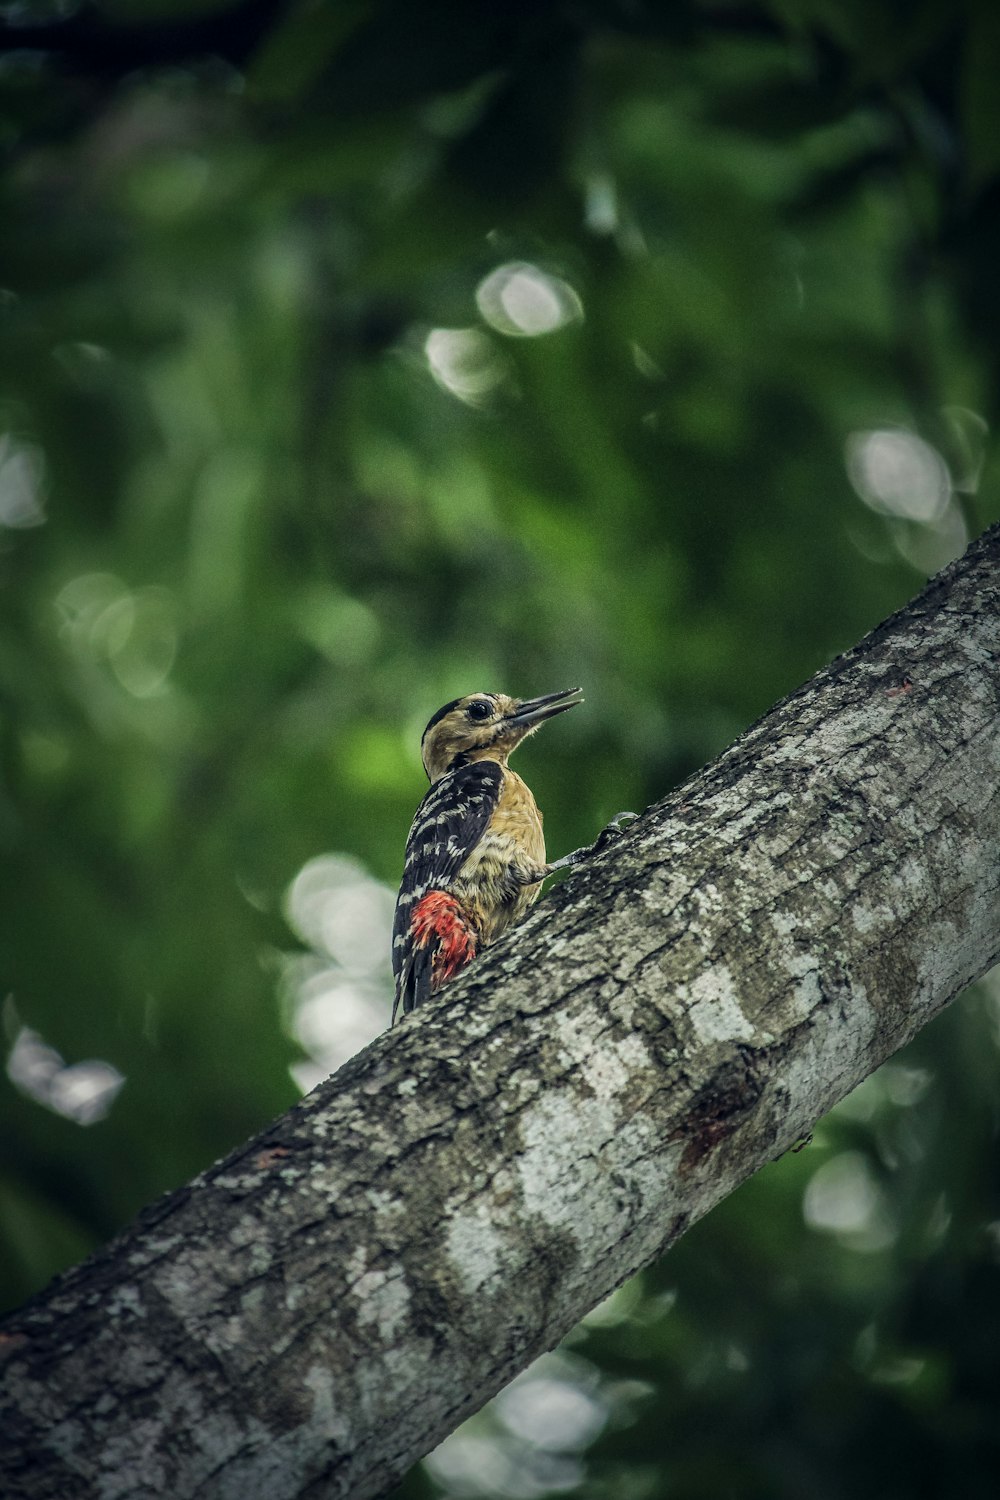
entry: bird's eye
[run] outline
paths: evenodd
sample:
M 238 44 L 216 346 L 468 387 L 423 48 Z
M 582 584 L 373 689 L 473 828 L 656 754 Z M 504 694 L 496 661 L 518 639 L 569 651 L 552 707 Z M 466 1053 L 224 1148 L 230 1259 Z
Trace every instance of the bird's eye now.
M 493 711 L 493 706 L 488 700 L 477 700 L 467 705 L 466 712 L 469 718 L 478 721 L 482 721 L 490 717 Z

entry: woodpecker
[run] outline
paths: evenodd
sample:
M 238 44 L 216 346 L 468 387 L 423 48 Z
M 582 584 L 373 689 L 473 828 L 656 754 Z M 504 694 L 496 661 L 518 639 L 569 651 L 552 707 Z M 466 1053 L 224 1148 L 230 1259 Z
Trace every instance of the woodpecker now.
M 524 701 L 497 693 L 474 693 L 445 704 L 430 720 L 421 739 L 421 756 L 431 786 L 415 814 L 406 845 L 404 870 L 395 912 L 392 956 L 395 985 L 393 1016 L 411 1011 L 455 977 L 481 951 L 496 941 L 510 926 L 521 920 L 539 895 L 544 877 L 574 860 L 579 851 L 552 864 L 547 864 L 541 815 L 527 784 L 507 765 L 511 753 L 545 721 L 582 702 L 580 689 L 572 689 Z

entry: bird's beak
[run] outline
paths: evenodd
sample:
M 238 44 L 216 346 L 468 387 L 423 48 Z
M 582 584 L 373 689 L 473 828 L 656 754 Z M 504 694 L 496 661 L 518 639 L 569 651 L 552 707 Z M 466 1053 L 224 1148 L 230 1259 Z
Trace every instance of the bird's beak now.
M 573 688 L 533 699 L 520 701 L 513 713 L 508 716 L 507 722 L 514 727 L 528 728 L 583 702 L 582 692 L 580 688 Z

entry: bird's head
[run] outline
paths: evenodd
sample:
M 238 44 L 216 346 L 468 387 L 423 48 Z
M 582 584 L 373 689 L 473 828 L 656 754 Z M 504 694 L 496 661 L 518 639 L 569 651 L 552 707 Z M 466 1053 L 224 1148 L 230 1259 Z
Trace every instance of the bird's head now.
M 451 769 L 477 759 L 491 759 L 503 763 L 521 741 L 536 730 L 542 722 L 582 702 L 581 690 L 577 688 L 523 701 L 496 693 L 474 693 L 446 704 L 431 718 L 424 732 L 421 745 L 422 762 L 432 784 Z

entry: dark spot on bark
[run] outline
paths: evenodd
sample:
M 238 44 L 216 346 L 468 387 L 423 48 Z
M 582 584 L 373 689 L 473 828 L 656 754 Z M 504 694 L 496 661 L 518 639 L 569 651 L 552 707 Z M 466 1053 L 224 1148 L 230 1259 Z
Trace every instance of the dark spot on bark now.
M 547 1299 L 555 1294 L 579 1259 L 579 1250 L 576 1238 L 568 1232 L 549 1230 L 545 1239 L 537 1243 L 532 1260 L 532 1269 Z
M 444 1291 L 427 1281 L 417 1282 L 415 1278 L 410 1283 L 411 1298 L 410 1303 L 411 1324 L 417 1338 L 429 1338 L 437 1354 L 445 1354 L 454 1340 L 457 1317 L 460 1300 L 453 1307 Z
M 754 1055 L 750 1049 L 741 1047 L 717 1068 L 705 1084 L 695 1093 L 687 1119 L 671 1139 L 685 1139 L 687 1143 L 679 1165 L 680 1175 L 688 1173 L 741 1125 L 760 1098 L 763 1085 L 756 1072 Z
M 291 1154 L 287 1146 L 275 1145 L 259 1153 L 254 1159 L 254 1164 L 257 1168 L 262 1170 L 270 1168 L 277 1162 L 288 1158 Z
M 316 1398 L 310 1388 L 283 1383 L 276 1393 L 272 1392 L 268 1412 L 268 1424 L 272 1432 L 288 1432 L 304 1425 L 312 1417 Z

